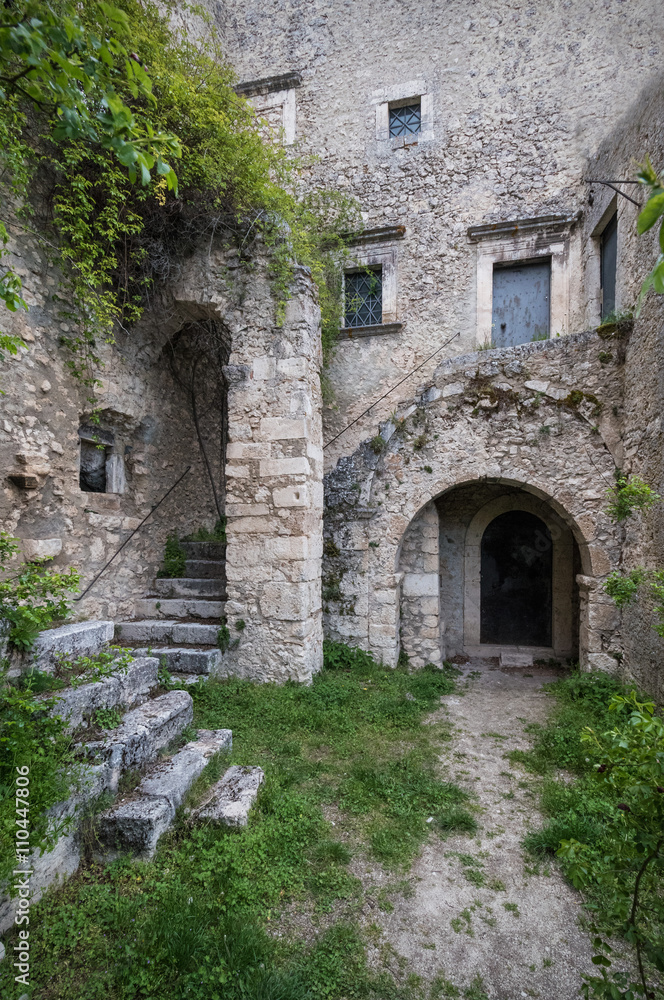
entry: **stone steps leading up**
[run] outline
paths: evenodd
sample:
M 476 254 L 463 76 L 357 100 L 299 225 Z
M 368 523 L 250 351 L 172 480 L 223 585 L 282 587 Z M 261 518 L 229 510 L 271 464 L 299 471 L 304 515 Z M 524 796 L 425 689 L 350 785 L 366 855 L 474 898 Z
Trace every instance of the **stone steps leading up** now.
M 152 655 L 158 659 L 159 663 L 163 662 L 169 672 L 181 674 L 209 675 L 217 672 L 221 666 L 222 654 L 218 648 L 208 649 L 194 649 L 183 647 L 161 647 L 153 651 Z M 147 649 L 138 649 L 134 651 L 137 656 L 147 655 Z
M 238 827 L 247 826 L 249 810 L 256 800 L 260 786 L 264 779 L 264 771 L 259 767 L 251 767 L 234 765 L 228 769 L 219 781 L 211 788 L 202 805 L 190 813 L 190 821 L 204 821 Z
M 218 578 L 157 578 L 154 583 L 154 593 L 160 597 L 171 598 L 220 599 L 224 599 L 226 595 L 224 581 Z
M 159 751 L 165 747 L 191 723 L 193 718 L 193 701 L 186 691 L 174 690 L 150 700 L 138 708 L 127 713 L 119 727 L 111 731 L 106 739 L 91 741 L 81 745 L 81 753 L 98 766 L 103 765 L 107 770 L 105 786 L 116 793 L 120 776 L 127 770 L 142 769 L 156 759 Z
M 181 546 L 185 553 L 187 559 L 193 560 L 204 559 L 216 560 L 221 562 L 225 562 L 226 542 L 210 541 L 200 541 L 198 542 L 180 542 Z
M 123 852 L 130 852 L 144 860 L 153 857 L 159 839 L 170 825 L 188 790 L 213 756 L 222 751 L 230 752 L 232 745 L 232 734 L 230 730 L 200 731 L 197 739 L 189 743 L 169 760 L 158 764 L 144 777 L 128 801 L 122 800 L 97 818 L 97 839 L 106 849 L 104 860 Z
M 220 624 L 206 624 L 194 622 L 184 622 L 177 620 L 147 620 L 135 621 L 118 623 L 116 627 L 116 639 L 120 641 L 168 643 L 174 645 L 204 645 L 211 646 L 216 645 Z
M 176 618 L 189 618 L 218 619 L 222 616 L 225 606 L 223 601 L 192 599 L 176 599 L 145 598 L 135 601 L 135 613 L 137 617 Z
M 225 578 L 225 561 L 209 559 L 187 559 L 185 563 L 185 578 L 205 579 L 214 578 Z
M 110 709 L 119 707 L 132 708 L 139 705 L 149 698 L 150 691 L 157 686 L 159 661 L 156 657 L 148 656 L 146 651 L 133 660 L 126 669 L 97 681 L 74 688 L 68 688 L 56 694 L 57 700 L 51 713 L 68 719 L 68 730 L 72 731 L 82 726 L 97 709 Z M 44 698 L 50 698 L 52 694 L 46 694 Z

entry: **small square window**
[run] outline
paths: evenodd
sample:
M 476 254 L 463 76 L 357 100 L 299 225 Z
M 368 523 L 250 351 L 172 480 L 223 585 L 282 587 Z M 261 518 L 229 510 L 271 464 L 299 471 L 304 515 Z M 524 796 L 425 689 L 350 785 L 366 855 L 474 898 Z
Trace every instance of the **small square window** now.
M 367 271 L 345 273 L 345 325 L 348 329 L 382 324 L 382 271 L 380 268 Z
M 421 131 L 421 104 L 419 100 L 415 101 L 414 100 L 402 106 L 389 108 L 389 133 L 391 137 L 395 137 L 407 135 L 416 134 Z

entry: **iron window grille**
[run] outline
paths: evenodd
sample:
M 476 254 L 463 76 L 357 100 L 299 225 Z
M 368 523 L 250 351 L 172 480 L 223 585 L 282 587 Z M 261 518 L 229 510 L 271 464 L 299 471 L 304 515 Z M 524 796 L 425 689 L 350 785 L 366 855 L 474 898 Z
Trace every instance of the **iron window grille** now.
M 345 278 L 345 328 L 356 328 L 382 324 L 382 276 L 381 269 L 374 270 L 346 273 Z
M 389 108 L 389 133 L 391 137 L 415 134 L 421 131 L 421 103 L 413 103 L 401 107 Z

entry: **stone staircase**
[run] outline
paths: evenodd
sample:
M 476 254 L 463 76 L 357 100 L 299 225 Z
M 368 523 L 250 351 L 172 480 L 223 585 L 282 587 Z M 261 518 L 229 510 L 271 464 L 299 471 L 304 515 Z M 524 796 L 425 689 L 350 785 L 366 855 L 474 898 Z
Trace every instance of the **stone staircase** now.
M 187 682 L 195 681 L 200 677 L 223 673 L 223 654 L 218 645 L 219 630 L 222 624 L 226 597 L 225 582 L 225 543 L 221 542 L 181 542 L 186 555 L 185 576 L 177 578 L 157 578 L 154 583 L 153 593 L 136 602 L 136 616 L 134 620 L 117 623 L 115 637 L 123 646 L 134 647 L 137 656 L 153 653 L 174 676 Z
M 128 853 L 145 860 L 151 858 L 161 836 L 167 830 L 195 780 L 214 756 L 232 749 L 232 732 L 226 729 L 200 731 L 186 743 L 182 736 L 193 721 L 193 701 L 188 691 L 181 689 L 164 690 L 159 681 L 159 658 L 143 655 L 137 650 L 135 658 L 99 680 L 55 692 L 58 701 L 51 712 L 66 718 L 82 768 L 82 782 L 73 797 L 49 810 L 53 822 L 80 815 L 105 793 L 115 798 L 110 806 L 94 816 L 95 841 L 93 852 L 100 862 Z M 261 768 L 242 768 L 229 767 L 221 779 L 207 790 L 204 803 L 189 813 L 189 822 L 212 822 L 235 826 L 244 826 L 263 777 Z M 48 673 L 55 668 L 55 652 L 59 650 L 77 655 L 82 649 L 89 657 L 107 647 L 113 628 L 111 622 L 86 622 L 41 633 L 32 662 L 21 668 L 35 666 Z M 83 852 L 78 818 L 68 833 L 61 837 L 53 851 L 40 855 L 36 850 L 30 858 L 32 899 L 36 901 L 53 880 L 77 870 Z M 156 620 L 129 624 L 142 628 L 158 645 L 164 627 L 173 636 L 184 636 L 185 645 L 172 650 L 192 663 L 196 654 L 204 658 L 208 651 L 186 645 L 187 629 L 212 629 L 216 633 L 217 625 Z M 120 725 L 103 731 L 94 716 L 101 709 L 122 712 Z M 12 924 L 16 901 L 0 897 L 0 934 Z M 217 578 L 190 578 L 188 582 Z

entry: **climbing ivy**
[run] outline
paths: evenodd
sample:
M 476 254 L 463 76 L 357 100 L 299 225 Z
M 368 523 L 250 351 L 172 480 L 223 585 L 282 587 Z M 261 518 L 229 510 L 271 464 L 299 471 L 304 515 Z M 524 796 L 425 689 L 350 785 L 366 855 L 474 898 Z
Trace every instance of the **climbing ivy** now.
M 356 202 L 334 192 L 303 192 L 300 183 L 303 163 L 266 135 L 250 104 L 232 89 L 233 74 L 225 60 L 213 21 L 199 8 L 169 0 L 159 6 L 149 0 L 119 0 L 115 5 L 61 0 L 46 4 L 30 0 L 13 4 L 0 31 L 0 158 L 13 187 L 14 209 L 21 225 L 35 215 L 34 201 L 47 205 L 47 217 L 29 229 L 64 272 L 59 296 L 61 317 L 70 321 L 70 332 L 62 341 L 70 350 L 71 372 L 91 388 L 97 383 L 101 344 L 138 319 L 156 280 L 167 280 L 185 255 L 218 236 L 236 242 L 242 260 L 258 236 L 271 248 L 271 273 L 280 308 L 289 296 L 294 264 L 306 264 L 318 289 L 323 317 L 323 347 L 329 357 L 342 316 L 339 263 L 349 255 L 343 234 L 359 226 Z M 9 308 L 23 307 L 20 277 L 9 267 L 0 282 L 0 296 Z M 175 25 L 182 12 L 203 21 L 201 36 L 194 39 Z M 17 342 L 4 339 L 0 349 L 15 350 Z M 178 160 L 177 177 L 169 160 Z M 34 197 L 39 176 L 39 199 Z

